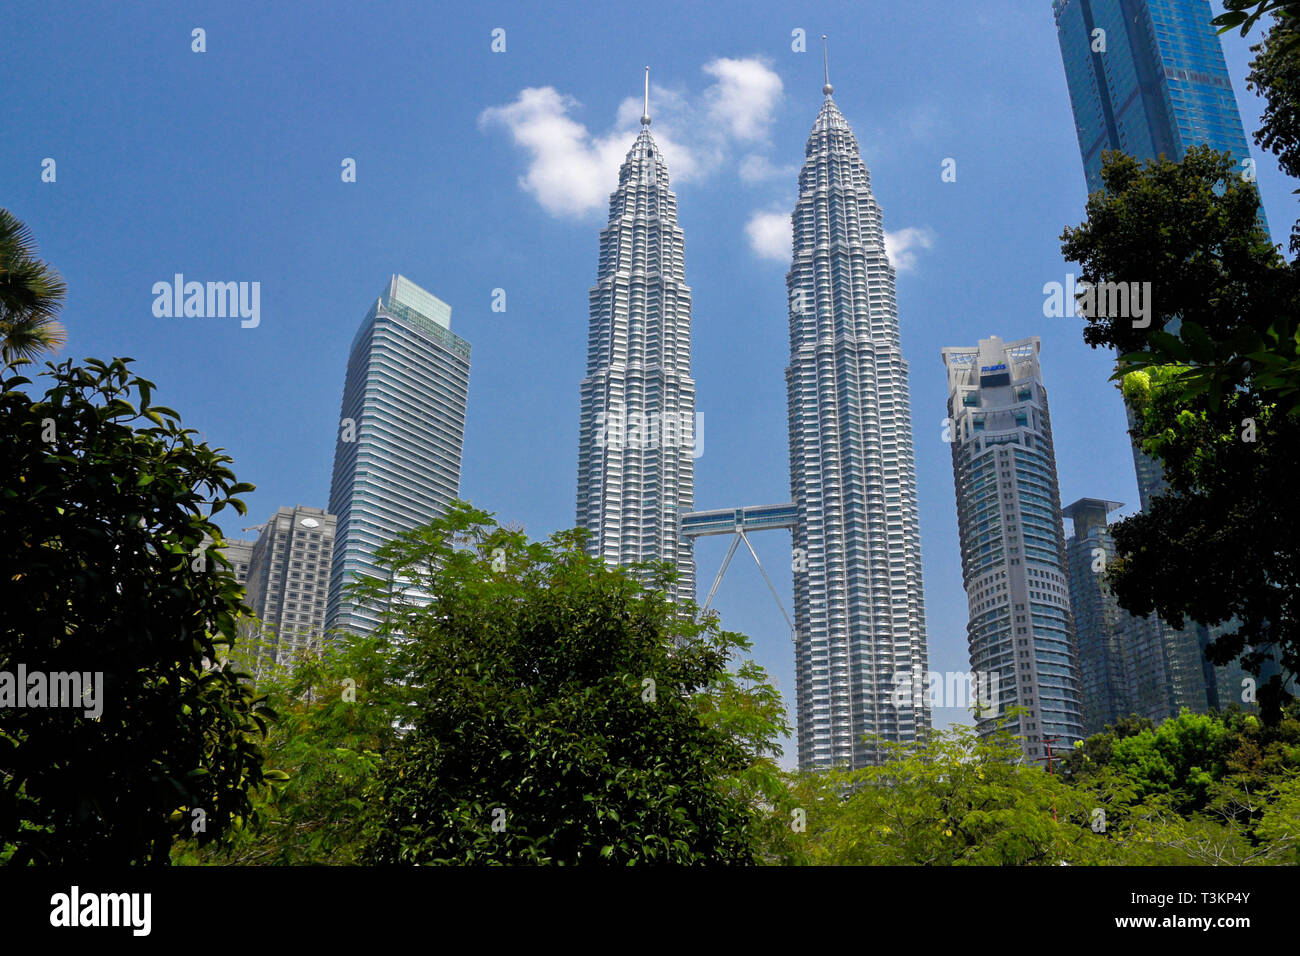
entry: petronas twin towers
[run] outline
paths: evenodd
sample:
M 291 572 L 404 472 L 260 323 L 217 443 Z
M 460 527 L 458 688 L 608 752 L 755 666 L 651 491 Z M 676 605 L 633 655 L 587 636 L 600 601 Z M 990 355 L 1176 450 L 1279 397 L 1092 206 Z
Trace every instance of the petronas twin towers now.
M 677 224 L 676 198 L 670 188 L 667 167 L 649 132 L 647 71 L 647 103 L 641 131 L 621 167 L 618 187 L 611 196 L 609 222 L 601 234 L 598 278 L 589 295 L 590 311 L 587 374 L 582 381 L 577 506 L 578 525 L 592 532 L 592 552 L 617 565 L 659 561 L 671 562 L 678 570 L 677 599 L 695 598 L 695 569 L 692 545 L 680 537 L 679 513 L 692 511 L 694 501 L 695 391 L 690 372 L 691 291 L 685 282 L 683 234 Z
M 807 560 L 795 564 L 794 587 L 797 636 L 798 759 L 803 767 L 878 762 L 882 748 L 863 734 L 894 742 L 914 739 L 918 730 L 929 727 L 928 705 L 911 692 L 915 683 L 926 683 L 927 657 L 916 483 L 907 366 L 901 351 L 893 269 L 886 255 L 881 214 L 851 129 L 831 97 L 830 82 L 807 144 L 793 219 L 793 262 L 788 276 L 791 357 L 787 372 L 791 487 L 799 518 L 794 531 L 795 556 Z
M 884 757 L 881 741 L 909 741 L 930 724 L 928 706 L 911 688 L 926 685 L 927 653 L 907 364 L 901 355 L 893 268 L 886 257 L 881 215 L 852 131 L 832 99 L 830 83 L 808 141 L 793 216 L 793 261 L 787 277 L 791 355 L 786 373 L 789 417 L 799 764 L 804 768 L 877 763 Z M 695 597 L 694 545 L 682 532 L 682 518 L 694 508 L 693 463 L 698 451 L 690 361 L 690 289 L 685 283 L 683 240 L 666 166 L 649 132 L 648 97 L 641 131 L 622 167 L 601 241 L 597 284 L 591 291 L 587 377 L 582 381 L 577 522 L 592 533 L 590 548 L 614 565 L 666 560 L 678 568 L 678 599 Z

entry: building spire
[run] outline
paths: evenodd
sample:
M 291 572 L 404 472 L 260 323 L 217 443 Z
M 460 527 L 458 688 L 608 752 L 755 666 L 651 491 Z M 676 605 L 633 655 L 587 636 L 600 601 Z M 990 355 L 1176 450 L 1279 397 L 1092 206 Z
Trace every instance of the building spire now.
M 651 118 L 649 114 L 649 65 L 645 66 L 645 85 L 643 114 L 641 118 L 641 124 L 644 126 L 649 126 L 651 122 Z
M 824 59 L 824 85 L 822 91 L 824 95 L 829 96 L 833 93 L 833 88 L 829 81 L 828 55 L 827 44 L 827 36 L 822 34 Z

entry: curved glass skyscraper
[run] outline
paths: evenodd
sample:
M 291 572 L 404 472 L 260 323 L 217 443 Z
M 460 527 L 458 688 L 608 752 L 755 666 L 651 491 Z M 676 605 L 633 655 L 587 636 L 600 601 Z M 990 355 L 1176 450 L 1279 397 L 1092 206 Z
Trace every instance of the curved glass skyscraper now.
M 793 264 L 787 276 L 790 325 L 790 361 L 787 371 L 791 488 L 798 519 L 793 533 L 799 766 L 806 768 L 846 764 L 856 767 L 882 762 L 882 749 L 864 734 L 890 741 L 909 741 L 929 725 L 928 701 L 910 696 L 897 703 L 894 688 L 926 680 L 927 654 L 916 482 L 906 361 L 901 354 L 894 271 L 886 255 L 881 215 L 854 135 L 831 96 L 830 83 L 806 146 L 793 222 Z
M 328 511 L 338 517 L 325 623 L 327 632 L 339 628 L 366 634 L 378 624 L 378 609 L 359 607 L 348 599 L 344 589 L 359 574 L 382 577 L 386 573 L 375 564 L 374 554 L 382 544 L 445 513 L 448 504 L 458 495 L 467 403 L 471 345 L 450 330 L 451 307 L 401 275 L 393 276 L 362 322 L 352 344 L 344 387 Z

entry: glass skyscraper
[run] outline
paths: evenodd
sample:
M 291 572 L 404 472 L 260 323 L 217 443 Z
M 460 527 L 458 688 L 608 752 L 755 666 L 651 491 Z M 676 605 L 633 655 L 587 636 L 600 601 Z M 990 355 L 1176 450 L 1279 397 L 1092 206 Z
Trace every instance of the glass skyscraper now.
M 669 562 L 677 569 L 676 599 L 695 599 L 695 563 L 692 540 L 681 535 L 679 514 L 693 510 L 696 445 L 695 387 L 690 364 L 691 291 L 685 280 L 683 233 L 677 223 L 677 205 L 663 157 L 651 136 L 647 102 L 641 130 L 620 169 L 617 189 L 611 194 L 608 224 L 601 232 L 597 284 L 590 290 L 587 374 L 581 383 L 576 523 L 591 532 L 589 550 L 612 565 L 623 566 L 646 562 Z
M 824 102 L 812 128 L 798 180 L 799 196 L 793 214 L 793 262 L 787 277 L 790 329 L 790 362 L 786 369 L 791 487 L 797 518 L 793 532 L 798 757 L 801 769 L 882 763 L 885 755 L 877 740 L 911 741 L 931 724 L 927 698 L 894 701 L 895 686 L 926 682 L 928 663 L 916 486 L 907 364 L 901 351 L 894 271 L 886 255 L 882 217 L 853 132 L 832 98 L 827 81 Z
M 1108 513 L 1122 507 L 1121 503 L 1084 497 L 1063 509 L 1063 516 L 1072 520 L 1074 533 L 1066 541 L 1072 609 L 1076 628 L 1085 733 L 1099 733 L 1117 720 L 1133 714 L 1158 722 L 1176 713 L 1183 706 L 1203 712 L 1207 706 L 1199 645 L 1194 641 L 1169 642 L 1169 626 L 1153 615 L 1141 619 L 1123 610 L 1105 583 L 1104 571 L 1117 552 L 1107 521 Z M 1172 658 L 1166 647 L 1178 652 Z
M 1053 11 L 1089 192 L 1101 189 L 1102 152 L 1116 149 L 1143 161 L 1163 156 L 1178 162 L 1191 146 L 1204 145 L 1231 153 L 1242 174 L 1253 174 L 1253 164 L 1208 0 L 1053 0 Z M 1229 703 L 1221 699 L 1216 685 L 1231 676 L 1228 668 L 1215 669 L 1204 660 L 1204 648 L 1214 635 L 1204 626 L 1190 622 L 1180 631 L 1157 619 L 1151 621 L 1161 634 L 1158 643 L 1143 642 L 1144 652 L 1161 653 L 1163 661 L 1139 661 L 1145 673 L 1165 672 L 1170 675 L 1171 714 L 1183 705 L 1199 711 Z M 1146 510 L 1152 500 L 1169 490 L 1160 466 L 1134 443 L 1133 452 L 1141 508 Z M 1268 227 L 1261 207 L 1258 218 Z M 1130 428 L 1133 422 L 1132 410 L 1127 410 Z M 1230 670 L 1235 684 L 1238 670 Z
M 379 609 L 354 606 L 343 590 L 359 574 L 381 577 L 387 575 L 373 562 L 377 549 L 392 538 L 444 514 L 449 503 L 458 496 L 468 391 L 471 345 L 450 330 L 451 307 L 401 275 L 394 275 L 361 323 L 352 344 L 344 386 L 328 510 L 337 521 L 325 625 L 328 632 L 339 628 L 367 634 L 378 622 Z
M 1129 650 L 1119 631 L 1124 614 L 1105 584 L 1103 575 L 1109 558 L 1114 555 L 1114 542 L 1107 528 L 1106 515 L 1122 504 L 1098 499 L 1081 499 L 1063 509 L 1063 515 L 1073 520 L 1074 532 L 1066 543 L 1070 600 L 1076 631 L 1083 723 L 1086 734 L 1098 733 L 1131 710 L 1134 671 Z
M 995 673 L 999 714 L 1016 705 L 1028 712 L 1006 723 L 1022 739 L 1026 758 L 1046 762 L 1049 745 L 1053 753 L 1069 749 L 1082 735 L 1083 723 L 1057 474 L 1048 404 L 1039 363 L 1040 340 L 1035 337 L 1007 343 L 994 336 L 971 348 L 945 348 L 942 352 L 949 385 L 948 412 L 964 584 L 969 604 L 968 640 L 972 670 L 986 681 Z M 992 718 L 979 718 L 976 723 L 982 735 L 993 731 Z
M 1054 0 L 1053 9 L 1089 192 L 1101 189 L 1102 152 L 1114 149 L 1143 160 L 1164 156 L 1178 162 L 1190 147 L 1204 144 L 1231 153 L 1243 172 L 1250 153 L 1208 0 Z

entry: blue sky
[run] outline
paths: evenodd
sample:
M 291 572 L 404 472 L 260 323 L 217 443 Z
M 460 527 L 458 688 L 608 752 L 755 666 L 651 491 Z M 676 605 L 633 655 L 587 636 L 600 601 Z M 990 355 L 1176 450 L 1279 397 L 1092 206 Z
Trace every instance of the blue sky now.
M 644 63 L 652 66 L 654 130 L 673 173 L 694 301 L 693 368 L 704 425 L 704 456 L 697 462 L 696 501 L 700 509 L 789 499 L 784 376 L 788 343 L 781 223 L 795 202 L 795 171 L 821 99 L 820 33 L 829 33 L 835 99 L 856 131 L 890 235 L 905 352 L 911 367 L 931 668 L 942 671 L 969 668 L 949 448 L 940 438 L 946 392 L 941 347 L 1040 335 L 1064 503 L 1086 495 L 1137 504 L 1122 407 L 1108 381 L 1109 357 L 1082 344 L 1078 319 L 1044 318 L 1042 284 L 1065 277 L 1058 234 L 1082 219 L 1085 187 L 1049 0 L 914 1 L 904 4 L 823 3 L 485 4 L 457 12 L 438 4 L 7 4 L 0 17 L 6 80 L 0 202 L 27 223 L 70 287 L 65 314 L 71 357 L 133 356 L 166 405 L 234 457 L 237 476 L 256 485 L 247 519 L 222 523 L 231 537 L 286 504 L 325 506 L 347 349 L 360 320 L 392 272 L 400 272 L 453 305 L 452 327 L 474 346 L 462 495 L 541 536 L 574 523 L 578 384 L 584 373 L 588 290 L 596 277 L 597 239 L 616 168 L 635 135 Z M 752 560 L 738 555 L 716 601 L 726 627 L 747 632 L 793 708 L 793 657 L 789 633 Z M 152 285 L 179 272 L 199 281 L 260 281 L 262 320 L 154 318 Z M 1290 183 L 1256 150 L 1265 211 L 1280 234 L 1295 217 Z M 1223 43 L 1248 135 L 1257 127 L 1261 102 L 1244 88 L 1248 43 L 1233 34 Z M 775 531 L 753 539 L 789 609 L 789 537 Z M 701 588 L 706 592 L 727 545 L 717 537 L 697 547 Z M 56 159 L 57 182 L 41 182 L 43 158 Z M 343 159 L 356 159 L 357 182 L 341 182 Z M 206 53 L 191 52 L 193 28 L 206 30 Z M 806 30 L 808 53 L 792 51 L 792 30 Z M 944 158 L 956 159 L 957 181 L 940 180 Z M 505 29 L 505 53 L 490 50 L 495 28 Z M 506 312 L 490 310 L 496 288 L 506 290 Z

